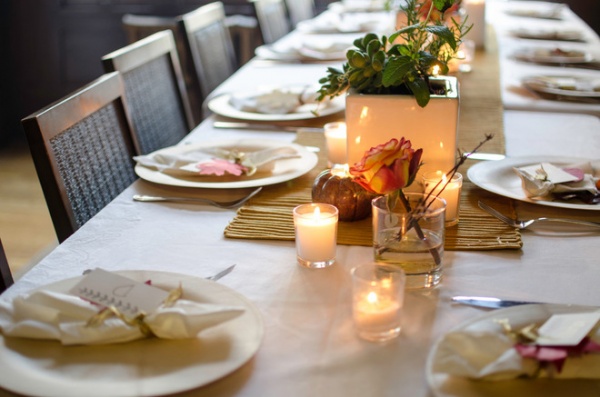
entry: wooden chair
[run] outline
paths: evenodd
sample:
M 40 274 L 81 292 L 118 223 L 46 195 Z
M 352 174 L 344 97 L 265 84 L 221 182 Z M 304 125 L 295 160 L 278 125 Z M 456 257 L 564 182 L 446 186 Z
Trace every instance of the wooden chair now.
M 182 23 L 177 23 L 182 17 L 165 17 L 148 15 L 126 14 L 122 17 L 122 25 L 130 43 L 133 43 L 159 31 L 170 29 L 174 36 L 189 100 L 195 124 L 199 124 L 203 119 L 205 115 L 201 109 L 206 95 L 200 86 L 200 78 L 197 72 L 188 42 L 187 34 Z M 243 15 L 224 16 L 224 23 L 227 28 L 230 37 L 228 41 L 233 43 L 234 54 L 233 58 L 234 70 L 251 59 L 254 55 L 255 48 L 261 44 L 260 34 L 256 18 Z M 192 19 L 195 12 L 191 12 L 188 17 Z M 210 9 L 214 7 L 210 4 L 206 6 Z
M 199 8 L 178 18 L 178 26 L 184 34 L 184 41 L 188 58 L 191 63 L 188 67 L 193 68 L 195 72 L 196 81 L 202 96 L 202 103 L 206 100 L 214 89 L 234 73 L 237 68 L 237 62 L 232 41 L 226 21 L 223 3 L 219 2 L 214 2 Z
M 10 286 L 14 283 L 11 271 L 9 267 L 8 261 L 1 241 L 0 239 L 0 294 L 6 290 Z
M 134 152 L 126 105 L 123 100 L 123 86 L 119 73 L 110 73 L 103 76 L 68 96 L 25 118 L 22 121 L 38 176 L 59 241 L 62 242 L 97 213 L 127 187 L 136 180 L 133 158 Z
M 262 36 L 263 42 L 266 44 L 270 44 L 289 33 L 291 29 L 286 13 L 286 7 L 283 0 L 252 0 Z
M 292 27 L 295 28 L 299 22 L 313 18 L 315 15 L 315 7 L 314 0 L 284 0 L 287 8 L 290 21 Z
M 117 71 L 121 73 L 125 89 L 125 97 L 131 117 L 134 144 L 137 154 L 146 154 L 162 148 L 174 145 L 183 139 L 195 125 L 172 32 L 167 29 L 154 34 L 102 57 L 105 72 Z

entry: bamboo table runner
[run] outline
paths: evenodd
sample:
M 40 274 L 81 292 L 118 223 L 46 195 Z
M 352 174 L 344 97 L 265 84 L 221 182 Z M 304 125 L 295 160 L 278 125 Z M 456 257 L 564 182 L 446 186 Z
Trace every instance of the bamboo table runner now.
M 265 187 L 262 192 L 239 209 L 235 217 L 226 228 L 224 233 L 227 238 L 273 240 L 295 240 L 292 210 L 297 205 L 311 202 L 311 189 L 316 176 L 327 167 L 324 136 L 319 133 L 304 132 L 300 130 L 297 135 L 296 143 L 320 148 L 318 164 L 313 170 L 299 178 L 281 184 Z M 494 138 L 483 146 L 482 151 L 498 153 L 504 153 L 504 142 L 502 108 L 500 92 L 497 52 L 493 46 L 495 41 L 489 38 L 487 50 L 477 52 L 471 73 L 460 76 L 460 96 L 459 149 L 463 151 L 470 151 L 483 139 L 485 134 L 494 134 Z M 470 159 L 459 169 L 464 177 L 459 215 L 460 219 L 458 225 L 446 229 L 445 250 L 479 250 L 520 249 L 522 245 L 520 232 L 499 221 L 478 208 L 478 200 L 493 202 L 494 207 L 509 215 L 515 214 L 512 200 L 492 194 L 477 187 L 466 179 L 466 172 L 469 166 L 476 163 Z M 372 226 L 370 217 L 364 220 L 355 222 L 338 222 L 338 244 L 372 246 Z

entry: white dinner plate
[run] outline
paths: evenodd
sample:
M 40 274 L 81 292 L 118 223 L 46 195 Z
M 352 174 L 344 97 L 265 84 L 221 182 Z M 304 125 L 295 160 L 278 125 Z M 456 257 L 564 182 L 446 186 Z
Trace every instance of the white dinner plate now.
M 255 121 L 275 122 L 280 121 L 289 121 L 313 119 L 319 117 L 331 115 L 345 110 L 345 100 L 343 96 L 339 96 L 330 101 L 326 100 L 321 103 L 309 103 L 299 107 L 294 112 L 283 114 L 271 114 L 252 112 L 241 110 L 231 104 L 232 94 L 224 94 L 210 100 L 208 104 L 209 109 L 216 114 L 226 117 L 244 120 Z M 253 93 L 249 92 L 235 95 L 244 96 L 258 95 L 262 92 Z M 299 95 L 304 87 L 299 87 Z M 318 111 L 318 117 L 312 112 Z
M 552 48 L 526 48 L 518 50 L 514 54 L 516 59 L 524 61 L 542 63 L 560 64 L 581 63 L 586 63 L 592 61 L 592 56 L 588 53 L 584 51 L 574 49 Z
M 263 45 L 256 48 L 255 52 L 256 56 L 262 59 L 285 61 L 303 61 L 307 62 L 314 61 L 325 61 L 346 60 L 346 50 L 351 47 L 351 44 L 341 43 L 333 43 L 329 45 L 332 47 L 329 51 L 328 46 L 323 46 L 324 50 L 312 45 L 301 45 L 295 48 L 280 49 L 272 45 Z
M 600 78 L 588 76 L 557 76 L 542 75 L 523 78 L 523 85 L 529 89 L 537 92 L 556 95 L 566 96 L 576 98 L 600 98 Z
M 277 160 L 272 170 L 268 172 L 258 172 L 251 176 L 193 176 L 187 177 L 170 175 L 136 164 L 135 173 L 141 178 L 150 182 L 166 185 L 185 187 L 226 189 L 255 187 L 276 184 L 296 178 L 308 172 L 314 168 L 318 161 L 318 156 L 301 145 L 272 140 L 258 139 L 228 139 L 202 142 L 193 144 L 176 146 L 163 149 L 158 152 L 173 154 L 183 154 L 187 152 L 209 148 L 236 149 L 243 152 L 250 152 L 264 149 L 284 146 L 294 148 L 300 157 Z
M 435 372 L 433 368 L 438 358 L 439 348 L 443 338 L 440 338 L 433 346 L 428 356 L 426 367 L 426 373 L 428 384 L 436 397 L 559 397 L 569 396 L 586 397 L 598 396 L 600 389 L 600 380 L 568 379 L 555 380 L 547 379 L 521 379 L 498 381 L 483 381 L 453 376 L 443 373 Z M 552 314 L 597 311 L 599 308 L 576 306 L 547 304 L 541 305 L 525 305 L 492 311 L 465 322 L 451 331 L 467 331 L 471 329 L 485 329 L 487 322 L 496 329 L 493 319 L 508 319 L 511 326 L 516 329 L 534 323 L 540 324 L 547 320 Z
M 557 165 L 565 165 L 585 161 L 585 159 L 559 157 L 539 156 L 534 157 L 525 157 L 507 158 L 503 160 L 482 162 L 474 165 L 467 171 L 468 178 L 476 185 L 490 192 L 514 199 L 531 203 L 554 207 L 600 211 L 600 205 L 577 203 L 566 201 L 553 201 L 528 198 L 523 190 L 520 177 L 514 172 L 513 167 L 520 167 L 534 164 L 542 162 L 548 162 Z
M 583 35 L 581 31 L 575 30 L 566 30 L 544 29 L 540 29 L 519 28 L 510 32 L 515 36 L 521 38 L 528 39 L 545 40 L 568 41 L 579 41 L 583 40 Z
M 218 283 L 195 277 L 173 273 L 149 271 L 125 271 L 117 273 L 141 282 L 151 280 L 153 285 L 166 290 L 176 289 L 181 283 L 185 298 L 194 301 L 239 306 L 246 308 L 242 316 L 203 331 L 193 340 L 166 340 L 151 338 L 126 343 L 96 346 L 64 346 L 55 341 L 39 341 L 23 338 L 5 338 L 0 333 L 0 386 L 11 391 L 32 396 L 92 397 L 121 396 L 153 396 L 177 393 L 206 385 L 234 372 L 254 356 L 261 344 L 264 331 L 263 321 L 257 308 L 242 295 Z M 76 277 L 51 284 L 43 288 L 66 292 L 82 278 Z

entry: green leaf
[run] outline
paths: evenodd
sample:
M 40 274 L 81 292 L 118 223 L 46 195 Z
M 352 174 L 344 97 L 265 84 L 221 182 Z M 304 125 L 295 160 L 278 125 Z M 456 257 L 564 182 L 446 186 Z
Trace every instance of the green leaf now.
M 407 73 L 415 68 L 415 64 L 413 60 L 409 57 L 405 56 L 401 56 L 389 60 L 383 72 L 383 76 L 382 83 L 384 87 L 387 87 L 399 85 L 403 82 L 404 78 Z
M 379 40 L 377 35 L 373 33 L 367 33 L 362 39 L 362 48 L 366 50 L 368 44 L 373 40 Z
M 447 26 L 441 25 L 429 25 L 425 27 L 426 31 L 438 37 L 450 45 L 453 50 L 456 50 L 456 46 L 457 46 L 455 38 L 453 33 Z
M 429 87 L 427 83 L 422 79 L 416 79 L 410 82 L 407 82 L 407 85 L 415 97 L 417 102 L 420 107 L 425 107 L 428 103 L 430 99 Z
M 388 38 L 389 42 L 394 42 L 400 34 L 406 33 L 410 33 L 415 30 L 419 28 L 420 28 L 421 25 L 417 23 L 412 25 L 406 26 L 397 31 Z
M 373 57 L 374 54 L 381 48 L 381 44 L 378 38 L 373 40 L 371 40 L 367 45 L 367 53 L 369 57 Z

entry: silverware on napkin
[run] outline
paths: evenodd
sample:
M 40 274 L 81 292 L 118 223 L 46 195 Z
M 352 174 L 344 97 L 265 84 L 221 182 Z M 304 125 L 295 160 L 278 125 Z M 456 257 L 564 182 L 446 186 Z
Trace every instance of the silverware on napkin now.
M 495 309 L 527 304 L 537 304 L 541 302 L 510 300 L 502 299 L 493 297 L 471 296 L 455 296 L 452 298 L 452 302 L 478 307 L 489 308 Z

